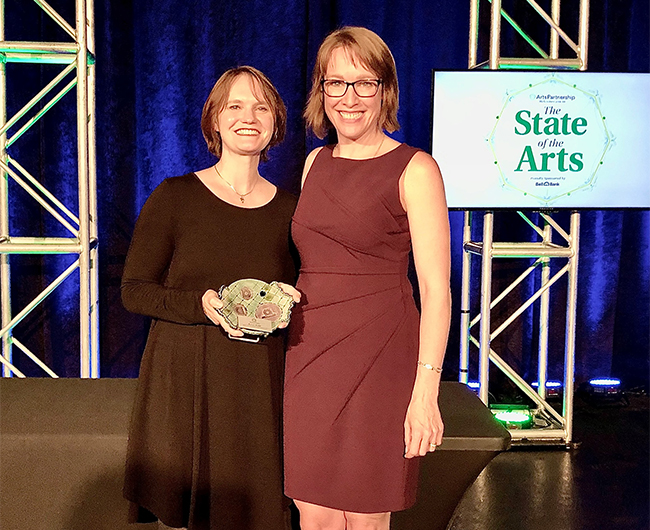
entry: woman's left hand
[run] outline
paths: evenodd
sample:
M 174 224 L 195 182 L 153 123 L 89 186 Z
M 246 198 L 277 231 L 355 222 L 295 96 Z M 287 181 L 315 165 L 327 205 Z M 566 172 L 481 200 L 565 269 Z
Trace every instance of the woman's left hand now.
M 418 456 L 423 456 L 428 452 L 434 451 L 442 442 L 444 427 L 439 408 L 437 394 L 432 392 L 428 389 L 423 392 L 418 386 L 418 382 L 416 382 L 406 416 L 404 424 L 405 440 L 405 458 L 412 458 Z
M 278 286 L 281 288 L 284 293 L 290 295 L 293 299 L 295 303 L 299 303 L 301 299 L 301 293 L 294 287 L 288 284 L 280 282 L 277 282 Z M 288 322 L 283 322 L 278 325 L 280 329 L 288 327 Z

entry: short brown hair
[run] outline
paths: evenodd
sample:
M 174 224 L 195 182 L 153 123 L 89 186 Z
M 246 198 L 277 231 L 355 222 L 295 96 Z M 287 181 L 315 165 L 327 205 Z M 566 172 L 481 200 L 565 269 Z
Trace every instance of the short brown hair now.
M 231 88 L 237 78 L 242 75 L 247 75 L 252 79 L 254 89 L 259 89 L 263 100 L 269 105 L 274 117 L 274 132 L 268 145 L 262 150 L 260 157 L 262 161 L 268 160 L 268 149 L 284 141 L 287 117 L 286 108 L 277 90 L 271 82 L 262 72 L 251 66 L 241 66 L 226 71 L 214 85 L 204 105 L 201 118 L 201 129 L 209 151 L 217 157 L 221 157 L 222 149 L 222 143 L 221 136 L 215 127 L 218 117 L 225 107 L 230 93 Z
M 379 119 L 379 126 L 390 133 L 399 129 L 397 114 L 399 103 L 399 93 L 396 69 L 394 59 L 387 45 L 377 34 L 363 27 L 346 26 L 331 33 L 325 38 L 318 51 L 312 77 L 312 86 L 308 99 L 304 114 L 307 124 L 319 138 L 323 138 L 333 126 L 325 113 L 323 106 L 323 95 L 321 83 L 326 73 L 333 51 L 338 48 L 342 48 L 349 52 L 352 61 L 358 60 L 363 67 L 375 73 L 382 82 L 383 92 L 381 113 Z

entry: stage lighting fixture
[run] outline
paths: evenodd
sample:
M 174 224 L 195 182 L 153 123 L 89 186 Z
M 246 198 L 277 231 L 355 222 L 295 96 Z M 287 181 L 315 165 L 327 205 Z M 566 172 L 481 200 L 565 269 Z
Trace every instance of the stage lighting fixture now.
M 490 405 L 490 410 L 496 419 L 509 429 L 522 429 L 531 427 L 534 421 L 533 415 L 529 407 L 525 405 L 499 404 Z
M 589 381 L 590 386 L 594 389 L 595 392 L 602 393 L 611 393 L 620 392 L 621 384 L 621 380 L 616 378 L 594 378 Z
M 588 392 L 595 398 L 614 400 L 621 398 L 622 394 L 622 389 L 621 380 L 616 378 L 594 378 L 589 381 Z
M 480 389 L 480 383 L 477 381 L 469 381 L 467 384 L 468 387 L 475 392 L 477 392 L 478 393 Z
M 552 398 L 561 396 L 562 390 L 562 383 L 559 381 L 546 381 L 546 398 Z M 532 387 L 537 388 L 540 384 L 536 381 L 530 384 Z

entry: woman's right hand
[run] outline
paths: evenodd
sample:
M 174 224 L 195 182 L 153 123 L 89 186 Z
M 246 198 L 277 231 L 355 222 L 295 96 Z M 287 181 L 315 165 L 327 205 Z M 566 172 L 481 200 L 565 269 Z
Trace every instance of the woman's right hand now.
M 221 309 L 223 307 L 223 303 L 219 297 L 216 291 L 210 289 L 206 291 L 202 297 L 202 306 L 205 314 L 215 325 L 220 326 L 230 335 L 234 337 L 241 337 L 245 334 L 241 330 L 237 330 L 231 327 L 223 317 L 218 313 L 217 309 Z

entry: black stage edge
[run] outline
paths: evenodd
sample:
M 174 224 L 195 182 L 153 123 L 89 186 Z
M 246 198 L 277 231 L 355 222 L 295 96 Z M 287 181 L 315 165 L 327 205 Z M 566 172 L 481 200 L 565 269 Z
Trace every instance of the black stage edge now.
M 439 403 L 445 427 L 443 442 L 435 451 L 424 457 L 421 468 L 417 502 L 415 506 L 407 510 L 393 514 L 391 520 L 391 530 L 445 530 L 448 526 L 455 510 L 465 492 L 473 483 L 483 469 L 496 455 L 510 447 L 510 433 L 493 416 L 474 392 L 462 383 L 442 381 L 440 389 Z
M 154 530 L 156 525 L 127 525 L 128 504 L 121 496 L 128 425 L 137 380 L 129 379 L 0 379 L 0 527 L 4 530 Z M 413 508 L 393 515 L 391 529 L 396 530 L 445 530 L 464 492 L 493 457 L 509 447 L 510 436 L 474 394 L 463 384 L 444 381 L 441 386 L 440 401 L 445 427 L 445 438 L 438 450 L 423 459 L 418 502 Z

